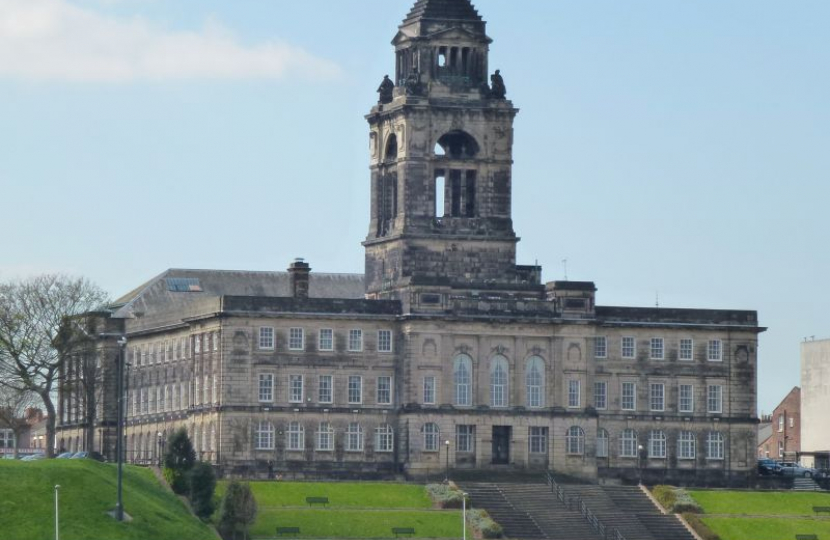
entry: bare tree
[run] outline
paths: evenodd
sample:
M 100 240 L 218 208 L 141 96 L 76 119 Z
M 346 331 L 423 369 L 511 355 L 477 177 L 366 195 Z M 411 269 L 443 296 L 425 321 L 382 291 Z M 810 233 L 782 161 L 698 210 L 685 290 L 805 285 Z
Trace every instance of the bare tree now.
M 71 278 L 59 275 L 44 275 L 21 282 L 0 284 L 0 385 L 13 389 L 32 392 L 38 396 L 43 403 L 47 415 L 46 436 L 47 455 L 51 457 L 54 453 L 56 414 L 54 398 L 60 384 L 64 364 L 78 345 L 78 340 L 74 325 L 67 323 L 72 317 L 98 309 L 107 302 L 107 296 L 100 288 L 83 278 Z
M 31 392 L 3 386 L 0 386 L 0 427 L 11 430 L 14 436 L 14 457 L 18 458 L 21 439 L 22 434 L 30 427 L 26 413 L 26 409 L 34 405 L 37 398 Z

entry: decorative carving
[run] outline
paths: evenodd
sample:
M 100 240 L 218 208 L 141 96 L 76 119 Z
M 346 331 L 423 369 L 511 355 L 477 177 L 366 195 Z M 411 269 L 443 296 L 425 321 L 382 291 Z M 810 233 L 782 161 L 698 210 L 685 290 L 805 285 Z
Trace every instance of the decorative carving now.
M 393 95 L 395 86 L 394 82 L 390 79 L 388 75 L 385 75 L 383 80 L 380 85 L 377 91 L 379 95 L 379 104 L 387 104 L 393 102 Z
M 434 339 L 428 338 L 424 340 L 422 347 L 422 356 L 426 358 L 433 358 L 437 357 L 437 345 Z
M 573 363 L 577 363 L 581 362 L 582 355 L 581 352 L 581 346 L 577 343 L 570 343 L 568 348 L 567 357 L 568 361 Z
M 492 349 L 493 353 L 499 355 L 505 355 L 507 351 L 507 348 L 502 345 L 498 345 Z

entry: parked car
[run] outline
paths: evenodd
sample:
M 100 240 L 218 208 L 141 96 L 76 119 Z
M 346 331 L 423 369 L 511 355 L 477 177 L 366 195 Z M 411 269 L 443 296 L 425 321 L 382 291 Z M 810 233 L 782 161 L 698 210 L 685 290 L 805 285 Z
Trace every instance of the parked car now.
M 781 474 L 785 476 L 793 476 L 814 477 L 818 477 L 818 472 L 815 468 L 802 467 L 799 463 L 791 462 L 781 462 Z
M 46 459 L 46 455 L 41 453 L 37 453 L 39 454 L 32 454 L 21 458 L 21 461 L 34 461 Z
M 94 451 L 90 452 L 84 451 L 80 451 L 71 456 L 69 459 L 92 459 L 97 461 L 104 462 L 105 458 L 98 452 Z
M 764 459 L 759 459 L 757 465 L 759 475 L 776 475 L 781 474 L 781 464 L 772 459 L 766 458 Z
M 56 455 L 56 459 L 67 459 L 71 458 L 74 454 L 73 452 L 64 452 L 57 456 Z

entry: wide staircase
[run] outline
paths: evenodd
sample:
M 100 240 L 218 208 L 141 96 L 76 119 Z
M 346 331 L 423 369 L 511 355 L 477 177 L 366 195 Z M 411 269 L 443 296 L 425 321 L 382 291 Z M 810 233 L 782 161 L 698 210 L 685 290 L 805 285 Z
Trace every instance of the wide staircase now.
M 805 477 L 794 477 L 793 490 L 796 491 L 822 491 L 821 487 L 811 478 Z
M 553 540 L 604 540 L 601 534 L 589 523 L 580 510 L 580 500 L 605 527 L 607 538 L 614 538 L 613 534 L 616 529 L 627 540 L 694 540 L 693 536 L 675 516 L 662 514 L 647 495 L 642 492 L 639 487 L 560 484 L 565 496 L 565 502 L 560 501 L 547 484 L 524 482 L 476 483 L 462 483 L 461 488 L 470 493 L 473 506 L 487 510 L 491 517 L 503 526 L 506 538 L 518 540 L 543 538 Z
M 506 538 L 526 540 L 549 538 L 529 515 L 525 509 L 513 505 L 505 496 L 501 487 L 508 484 L 478 483 L 463 483 L 459 486 L 470 495 L 471 505 L 475 508 L 485 509 L 493 519 L 502 526 Z
M 575 509 L 571 510 L 555 496 L 547 484 L 507 484 L 501 486 L 505 497 L 515 506 L 522 509 L 530 515 L 549 539 L 554 540 L 598 540 L 602 537 L 591 527 L 579 511 Z

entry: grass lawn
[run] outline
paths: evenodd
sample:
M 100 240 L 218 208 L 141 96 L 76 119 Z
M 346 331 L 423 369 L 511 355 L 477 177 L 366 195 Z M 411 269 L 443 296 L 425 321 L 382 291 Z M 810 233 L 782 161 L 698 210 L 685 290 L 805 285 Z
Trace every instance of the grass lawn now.
M 276 527 L 300 527 L 302 537 L 364 539 L 393 537 L 391 529 L 395 527 L 413 527 L 417 538 L 457 538 L 461 536 L 461 512 L 432 510 L 432 503 L 424 486 L 387 483 L 338 483 L 272 482 L 249 482 L 260 510 L 250 533 L 257 537 L 274 537 Z M 308 507 L 305 497 L 329 497 L 329 507 Z M 221 482 L 216 492 L 224 492 L 226 483 Z
M 40 540 L 54 537 L 54 485 L 60 485 L 60 536 L 62 540 L 84 540 L 95 539 L 118 540 L 216 540 L 210 529 L 193 517 L 173 494 L 163 488 L 149 470 L 128 466 L 124 467 L 124 508 L 134 519 L 129 523 L 119 523 L 105 513 L 114 507 L 116 496 L 116 465 L 98 463 L 91 460 L 44 460 L 34 462 L 0 461 L 0 538 L 19 540 Z
M 343 538 L 392 538 L 392 527 L 413 527 L 417 538 L 458 538 L 462 535 L 461 511 L 424 511 L 384 510 L 378 511 L 353 509 L 313 510 L 286 510 L 268 509 L 261 510 L 251 531 L 254 536 L 274 536 L 276 527 L 281 526 L 286 527 L 295 526 L 300 528 L 302 537 Z
M 260 508 L 267 507 L 307 507 L 306 497 L 329 497 L 330 507 L 375 508 L 418 509 L 427 509 L 433 506 L 424 486 L 383 483 L 323 483 L 277 482 L 251 482 L 250 485 Z M 224 493 L 225 482 L 221 482 L 217 490 L 218 493 Z
M 796 534 L 816 534 L 820 540 L 830 538 L 830 521 L 816 521 L 808 519 L 768 519 L 704 517 L 705 515 L 701 517 L 705 524 L 724 540 L 793 540 Z
M 690 490 L 689 492 L 707 514 L 781 515 L 793 515 L 814 516 L 813 506 L 830 506 L 830 494 L 824 493 L 778 492 L 753 492 Z

